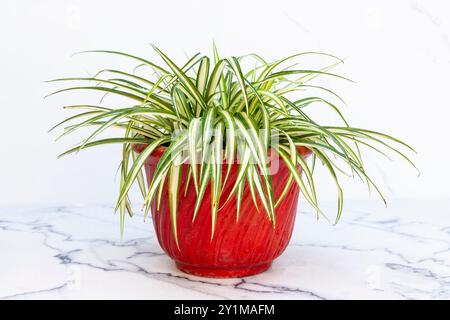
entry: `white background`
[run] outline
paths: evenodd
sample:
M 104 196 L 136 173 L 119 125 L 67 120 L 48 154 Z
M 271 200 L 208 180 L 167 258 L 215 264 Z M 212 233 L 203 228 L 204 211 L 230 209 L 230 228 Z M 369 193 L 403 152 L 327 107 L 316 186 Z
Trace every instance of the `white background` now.
M 255 51 L 271 60 L 300 51 L 323 51 L 348 58 L 339 71 L 355 80 L 355 85 L 333 81 L 326 83 L 345 97 L 347 104 L 344 110 L 354 126 L 370 128 L 390 133 L 412 144 L 419 152 L 414 158 L 421 171 L 420 177 L 402 161 L 391 162 L 368 156 L 368 166 L 389 199 L 406 198 L 434 199 L 450 196 L 448 160 L 448 126 L 450 111 L 450 3 L 446 1 L 405 0 L 393 1 L 284 1 L 233 1 L 112 1 L 2 0 L 0 4 L 1 65 L 0 116 L 0 205 L 44 203 L 74 204 L 79 203 L 98 203 L 113 204 L 117 193 L 117 184 L 114 178 L 120 156 L 116 147 L 104 147 L 59 160 L 55 156 L 77 141 L 76 136 L 54 144 L 55 135 L 46 133 L 51 126 L 69 114 L 60 108 L 66 104 L 97 102 L 92 96 L 81 92 L 43 99 L 55 86 L 44 84 L 44 80 L 64 76 L 93 74 L 99 66 L 121 67 L 122 59 L 91 55 L 71 57 L 74 52 L 90 49 L 109 49 L 125 51 L 148 57 L 155 57 L 148 43 L 155 43 L 177 61 L 198 51 L 209 53 L 213 38 L 223 55 L 239 55 Z M 348 199 L 366 199 L 368 195 L 362 184 L 344 181 L 345 194 Z M 322 200 L 331 199 L 335 195 L 328 179 L 319 174 Z

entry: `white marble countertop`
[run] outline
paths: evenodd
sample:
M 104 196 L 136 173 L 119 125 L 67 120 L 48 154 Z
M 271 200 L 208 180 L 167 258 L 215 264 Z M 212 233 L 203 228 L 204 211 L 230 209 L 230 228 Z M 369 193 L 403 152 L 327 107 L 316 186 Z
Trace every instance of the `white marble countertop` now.
M 237 279 L 212 279 L 189 276 L 177 270 L 172 262 L 160 249 L 150 221 L 144 223 L 140 216 L 127 220 L 124 241 L 119 240 L 118 217 L 112 215 L 112 208 L 108 206 L 8 207 L 0 208 L 0 299 L 109 299 L 363 299 L 450 299 L 450 201 L 398 201 L 391 203 L 388 210 L 374 202 L 349 202 L 341 221 L 337 226 L 331 226 L 324 220 L 317 222 L 312 212 L 300 212 L 292 240 L 286 251 L 266 273 L 250 277 Z

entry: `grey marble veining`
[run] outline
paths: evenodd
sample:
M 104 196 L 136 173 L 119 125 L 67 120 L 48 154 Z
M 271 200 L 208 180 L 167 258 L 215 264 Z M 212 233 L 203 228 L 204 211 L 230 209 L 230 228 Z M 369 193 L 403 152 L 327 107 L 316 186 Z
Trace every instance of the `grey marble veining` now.
M 77 298 L 150 299 L 430 299 L 450 299 L 450 201 L 436 201 L 396 201 L 387 209 L 373 202 L 349 202 L 340 224 L 334 227 L 323 219 L 318 221 L 312 212 L 299 212 L 292 240 L 286 251 L 267 272 L 247 278 L 231 279 L 209 279 L 187 275 L 177 270 L 172 262 L 160 249 L 150 221 L 144 222 L 140 215 L 126 221 L 125 238 L 120 240 L 117 216 L 112 215 L 113 208 L 105 206 L 18 207 L 0 209 L 0 299 L 73 299 Z

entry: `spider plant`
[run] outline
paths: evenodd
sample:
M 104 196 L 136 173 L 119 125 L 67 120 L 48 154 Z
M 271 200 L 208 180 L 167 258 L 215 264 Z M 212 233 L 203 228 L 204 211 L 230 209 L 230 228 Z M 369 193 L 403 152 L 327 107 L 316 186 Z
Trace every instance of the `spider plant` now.
M 382 194 L 365 169 L 360 150 L 363 145 L 387 157 L 386 151 L 392 151 L 412 164 L 402 149 L 415 151 L 402 141 L 384 133 L 349 126 L 338 106 L 329 99 L 342 100 L 335 92 L 314 82 L 317 77 L 329 77 L 345 81 L 351 80 L 330 71 L 343 61 L 332 55 L 314 52 L 303 52 L 270 62 L 255 54 L 239 57 L 221 58 L 214 45 L 212 57 L 197 53 L 181 65 L 175 64 L 164 52 L 153 46 L 164 65 L 123 52 L 100 50 L 87 52 L 117 55 L 135 61 L 138 68 L 147 67 L 152 71 L 149 76 L 141 76 L 134 72 L 111 69 L 100 70 L 95 76 L 55 79 L 50 82 L 78 81 L 84 84 L 64 88 L 51 94 L 77 90 L 91 90 L 127 98 L 130 102 L 129 106 L 75 105 L 64 106 L 79 112 L 54 126 L 65 126 L 61 137 L 88 126 L 96 127 L 82 142 L 59 156 L 65 155 L 87 148 L 108 144 L 121 144 L 123 149 L 120 170 L 120 189 L 116 210 L 120 212 L 122 233 L 126 214 L 133 215 L 128 194 L 136 181 L 144 200 L 144 211 L 146 217 L 153 201 L 160 202 L 164 185 L 168 188 L 171 217 L 174 235 L 177 240 L 177 202 L 180 191 L 180 177 L 186 167 L 197 196 L 194 219 L 208 184 L 211 189 L 211 201 L 212 237 L 223 189 L 226 183 L 233 163 L 239 158 L 238 174 L 228 198 L 236 196 L 238 220 L 244 185 L 248 184 L 253 199 L 259 198 L 271 222 L 276 226 L 275 208 L 294 182 L 305 199 L 321 216 L 313 174 L 317 163 L 322 163 L 337 187 L 337 213 L 335 222 L 339 221 L 343 208 L 343 193 L 339 181 L 339 174 L 353 175 L 363 180 L 369 188 L 373 187 L 385 202 Z M 269 168 L 269 149 L 275 151 L 290 170 L 290 176 L 281 196 L 275 200 Z M 308 116 L 308 110 L 320 104 L 328 106 L 343 125 L 321 125 Z M 145 160 L 159 147 L 166 147 L 148 187 L 144 182 L 143 167 Z M 312 55 L 334 60 L 322 69 L 299 68 L 299 62 Z M 111 127 L 123 129 L 123 135 L 99 139 L 99 135 Z M 311 162 L 307 164 L 297 151 L 297 147 L 305 147 L 312 152 Z M 139 154 L 135 153 L 133 147 L 138 144 L 146 144 L 145 149 Z M 251 67 L 245 67 L 245 61 L 251 61 Z M 223 165 L 227 173 L 222 174 Z M 300 176 L 299 167 L 304 174 Z

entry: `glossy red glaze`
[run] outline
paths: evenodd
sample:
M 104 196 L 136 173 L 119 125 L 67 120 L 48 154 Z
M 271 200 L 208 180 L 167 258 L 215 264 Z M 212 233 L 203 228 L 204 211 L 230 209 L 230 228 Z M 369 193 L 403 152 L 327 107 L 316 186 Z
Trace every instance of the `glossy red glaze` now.
M 178 249 L 173 235 L 169 207 L 167 185 L 164 190 L 159 210 L 157 210 L 155 200 L 151 205 L 153 222 L 159 242 L 164 251 L 175 261 L 178 268 L 184 272 L 196 275 L 210 277 L 241 277 L 259 273 L 268 269 L 272 263 L 285 249 L 291 237 L 295 220 L 299 191 L 294 181 L 286 196 L 275 210 L 276 218 L 276 228 L 271 224 L 263 207 L 258 198 L 258 210 L 254 205 L 247 185 L 245 185 L 239 221 L 236 221 L 236 201 L 234 197 L 218 211 L 214 236 L 211 240 L 211 194 L 208 186 L 195 221 L 192 221 L 196 195 L 192 179 L 184 196 L 187 170 L 183 170 L 179 195 L 178 230 L 179 247 Z M 275 199 L 282 193 L 289 175 L 289 170 L 280 159 L 279 169 L 272 177 Z M 154 152 L 145 162 L 147 181 L 151 179 L 157 164 L 165 149 L 161 147 Z M 229 178 L 221 197 L 221 207 L 228 196 L 236 177 L 238 165 L 234 163 Z M 305 159 L 310 153 L 308 149 L 301 147 L 298 150 Z M 135 147 L 136 152 L 142 151 L 145 146 L 141 145 Z M 226 172 L 226 165 L 223 166 L 223 177 Z M 272 166 L 278 161 L 271 161 Z M 273 155 L 278 159 L 278 155 Z

